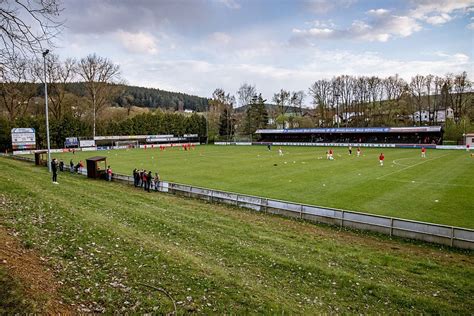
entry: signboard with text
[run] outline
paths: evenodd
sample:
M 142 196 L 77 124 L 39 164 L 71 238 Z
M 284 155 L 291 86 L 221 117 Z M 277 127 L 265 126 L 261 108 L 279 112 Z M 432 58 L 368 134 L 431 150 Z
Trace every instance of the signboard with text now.
M 35 149 L 36 147 L 35 129 L 33 128 L 13 128 L 11 131 L 12 142 L 12 146 L 13 150 L 24 149 L 28 150 L 29 149 Z

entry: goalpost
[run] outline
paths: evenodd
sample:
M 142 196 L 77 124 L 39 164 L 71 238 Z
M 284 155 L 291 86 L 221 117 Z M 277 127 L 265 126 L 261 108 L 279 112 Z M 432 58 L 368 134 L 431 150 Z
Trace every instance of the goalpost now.
M 118 148 L 139 148 L 139 142 L 136 140 L 122 140 L 120 141 L 115 141 L 115 147 Z

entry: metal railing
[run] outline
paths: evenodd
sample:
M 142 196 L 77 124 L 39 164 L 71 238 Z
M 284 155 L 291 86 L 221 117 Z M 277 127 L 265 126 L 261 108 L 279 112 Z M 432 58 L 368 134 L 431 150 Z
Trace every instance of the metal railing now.
M 355 229 L 372 231 L 388 235 L 434 243 L 465 249 L 474 249 L 474 229 L 430 223 L 352 211 L 322 207 L 243 194 L 193 186 L 165 181 L 160 181 L 158 191 L 184 196 L 197 198 L 209 201 L 229 204 L 261 212 L 279 215 L 311 221 Z M 132 176 L 117 174 L 113 174 L 113 180 L 127 183 L 133 185 L 134 181 Z M 15 159 L 32 162 L 30 158 L 10 156 Z M 69 170 L 69 166 L 65 166 L 65 170 Z

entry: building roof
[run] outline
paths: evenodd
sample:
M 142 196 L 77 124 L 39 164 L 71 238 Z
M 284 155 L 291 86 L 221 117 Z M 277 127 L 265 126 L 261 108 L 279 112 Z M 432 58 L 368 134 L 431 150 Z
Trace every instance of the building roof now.
M 425 126 L 423 127 L 379 127 L 357 128 L 323 128 L 281 129 L 260 129 L 255 132 L 258 134 L 319 134 L 342 133 L 405 133 L 428 132 L 441 132 L 441 126 Z
M 95 157 L 87 158 L 86 161 L 102 161 L 106 160 L 107 157 L 103 156 L 93 156 Z

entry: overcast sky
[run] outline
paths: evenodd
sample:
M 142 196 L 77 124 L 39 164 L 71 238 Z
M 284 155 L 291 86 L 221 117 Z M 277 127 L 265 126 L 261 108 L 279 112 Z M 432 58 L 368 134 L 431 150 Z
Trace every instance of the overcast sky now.
M 307 91 L 313 81 L 342 74 L 388 76 L 397 73 L 407 80 L 415 74 L 428 74 L 443 75 L 447 73 L 466 71 L 472 80 L 474 41 L 474 0 L 391 0 L 381 1 L 359 0 L 127 0 L 65 0 L 63 14 L 66 20 L 66 28 L 58 42 L 57 52 L 62 57 L 83 57 L 92 53 L 108 58 L 120 65 L 123 77 L 128 84 L 182 92 L 209 97 L 217 87 L 234 94 L 243 82 L 253 84 L 268 100 L 280 89 Z

